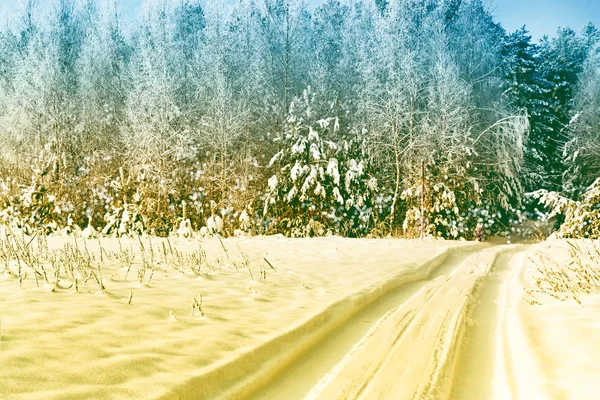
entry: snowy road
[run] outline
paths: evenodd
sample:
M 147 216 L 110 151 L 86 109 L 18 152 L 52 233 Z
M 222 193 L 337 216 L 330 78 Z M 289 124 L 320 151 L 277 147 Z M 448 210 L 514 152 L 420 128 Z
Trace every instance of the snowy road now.
M 469 399 L 491 398 L 492 385 L 496 393 L 510 393 L 512 377 L 506 376 L 507 368 L 502 362 L 508 350 L 502 346 L 506 341 L 506 331 L 503 327 L 508 296 L 499 290 L 512 266 L 518 269 L 518 259 L 526 248 L 521 246 L 499 246 L 477 251 L 470 249 L 452 255 L 426 279 L 399 288 L 357 314 L 346 324 L 310 350 L 264 389 L 254 395 L 253 399 L 276 399 L 284 392 L 294 398 L 310 400 L 323 399 L 436 399 L 452 398 Z M 496 375 L 505 378 L 499 381 Z
M 187 253 L 202 246 L 213 268 L 195 272 L 178 265 L 173 255 L 156 266 L 151 285 L 129 277 L 119 263 L 106 258 L 102 270 L 106 278 L 106 294 L 99 293 L 93 282 L 69 289 L 69 276 L 62 274 L 56 287 L 37 286 L 31 271 L 20 286 L 14 262 L 0 277 L 2 303 L 0 397 L 10 399 L 94 398 L 99 399 L 304 399 L 440 399 L 475 400 L 484 399 L 595 399 L 600 353 L 600 297 L 595 292 L 581 298 L 582 304 L 540 296 L 538 307 L 524 300 L 525 291 L 534 287 L 544 266 L 537 261 L 539 253 L 561 265 L 568 265 L 570 245 L 565 241 L 549 241 L 532 246 L 433 241 L 344 239 L 340 238 L 297 239 L 261 237 L 236 240 L 173 241 L 173 247 Z M 227 263 L 227 257 L 239 260 L 247 250 L 254 276 L 260 276 L 264 254 L 277 269 L 260 281 L 253 280 L 249 271 Z M 121 245 L 135 250 L 136 240 L 102 240 L 102 247 L 110 254 L 117 254 Z M 202 294 L 204 315 L 190 315 L 190 299 Z M 49 244 L 58 251 L 66 246 L 65 239 L 53 239 Z M 88 241 L 87 250 L 100 254 L 100 242 Z M 163 246 L 159 239 L 151 239 L 155 249 Z M 35 384 L 22 384 L 36 375 Z

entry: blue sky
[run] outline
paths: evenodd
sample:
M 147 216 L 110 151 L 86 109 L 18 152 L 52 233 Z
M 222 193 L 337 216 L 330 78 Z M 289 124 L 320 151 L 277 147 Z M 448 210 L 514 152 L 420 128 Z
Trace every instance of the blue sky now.
M 504 27 L 508 31 L 513 31 L 525 25 L 535 39 L 539 38 L 545 34 L 553 36 L 559 26 L 568 26 L 579 32 L 584 25 L 591 21 L 600 29 L 600 0 L 495 0 L 489 4 L 496 18 Z
M 513 31 L 525 25 L 536 40 L 544 34 L 553 36 L 559 26 L 569 26 L 578 32 L 589 20 L 600 28 L 600 0 L 487 0 L 496 18 L 509 31 Z M 21 0 L 0 0 L 0 25 L 3 25 L 6 18 L 13 14 Z M 142 0 L 118 0 L 126 17 L 133 18 Z M 322 0 L 308 0 L 312 6 L 319 4 Z M 50 0 L 39 0 L 42 7 L 48 4 Z M 232 3 L 236 0 L 224 0 L 228 3 Z

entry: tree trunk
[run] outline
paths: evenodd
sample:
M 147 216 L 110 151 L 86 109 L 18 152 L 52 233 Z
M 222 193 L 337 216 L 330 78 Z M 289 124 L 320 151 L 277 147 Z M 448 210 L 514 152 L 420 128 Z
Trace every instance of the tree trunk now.
M 425 209 L 425 161 L 421 159 L 421 215 L 421 239 L 424 239 L 425 235 L 425 215 L 424 217 Z
M 392 132 L 394 143 L 394 150 L 395 160 L 396 174 L 395 187 L 393 199 L 390 216 L 390 235 L 392 234 L 394 225 L 395 217 L 395 213 L 397 201 L 399 196 L 399 192 L 401 175 L 400 152 L 399 145 L 398 130 L 397 121 L 394 121 L 392 125 Z

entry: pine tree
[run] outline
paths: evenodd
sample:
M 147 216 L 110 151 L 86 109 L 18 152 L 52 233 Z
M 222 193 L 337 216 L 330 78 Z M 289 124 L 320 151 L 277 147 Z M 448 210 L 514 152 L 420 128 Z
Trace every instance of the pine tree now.
M 548 82 L 546 99 L 548 112 L 541 121 L 541 128 L 533 131 L 530 140 L 539 152 L 544 171 L 543 176 L 543 189 L 562 191 L 562 178 L 566 168 L 562 156 L 563 148 L 568 139 L 568 126 L 571 116 L 573 105 L 574 92 L 587 55 L 587 51 L 584 41 L 569 28 L 563 28 L 558 31 L 557 37 L 551 40 L 543 39 L 540 44 L 540 55 L 542 62 L 540 69 L 544 79 Z
M 273 168 L 273 174 L 268 181 L 268 187 L 263 214 L 273 220 L 271 229 L 296 236 L 321 236 L 327 232 L 354 236 L 364 234 L 373 226 L 373 199 L 377 189 L 377 181 L 370 173 L 369 165 L 361 139 L 352 132 L 340 132 L 341 127 L 338 118 L 331 116 L 334 110 L 330 110 L 329 115 L 324 116 L 316 113 L 324 107 L 318 105 L 317 96 L 309 89 L 305 90 L 303 96 L 295 99 L 291 106 L 283 134 L 276 139 L 280 144 L 280 150 L 272 158 L 269 166 Z
M 544 135 L 547 123 L 551 118 L 551 113 L 547 103 L 550 90 L 550 84 L 544 77 L 541 71 L 542 58 L 538 55 L 538 47 L 531 43 L 531 37 L 524 27 L 505 37 L 502 53 L 504 60 L 503 99 L 508 106 L 516 110 L 523 110 L 528 116 L 530 127 L 525 153 L 524 175 L 523 180 L 526 190 L 531 191 L 536 189 L 544 182 L 545 174 L 545 167 L 548 161 L 540 146 L 540 140 Z

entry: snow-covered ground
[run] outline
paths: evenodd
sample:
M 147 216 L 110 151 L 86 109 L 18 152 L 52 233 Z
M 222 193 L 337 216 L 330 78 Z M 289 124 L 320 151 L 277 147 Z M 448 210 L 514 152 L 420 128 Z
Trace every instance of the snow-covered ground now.
M 569 252 L 564 242 L 555 241 L 533 246 L 495 246 L 488 244 L 461 242 L 326 238 L 300 239 L 260 237 L 256 238 L 187 240 L 181 239 L 107 239 L 86 241 L 67 238 L 49 238 L 47 258 L 54 254 L 56 267 L 62 251 L 89 259 L 91 266 L 71 273 L 63 268 L 56 284 L 51 263 L 46 264 L 49 285 L 39 275 L 37 284 L 32 270 L 22 264 L 21 276 L 27 273 L 20 286 L 18 264 L 13 261 L 1 276 L 0 398 L 13 399 L 91 398 L 98 399 L 211 399 L 215 398 L 292 399 L 382 399 L 592 398 L 600 353 L 598 341 L 600 305 L 592 295 L 583 297 L 583 307 L 571 300 L 562 302 L 540 294 L 538 306 L 523 300 L 525 286 L 534 284 L 537 271 L 530 264 L 539 250 L 559 260 Z M 93 276 L 83 283 L 91 270 L 103 278 L 104 294 Z M 136 254 L 129 272 L 124 265 L 129 251 Z M 73 278 L 78 277 L 76 292 Z

